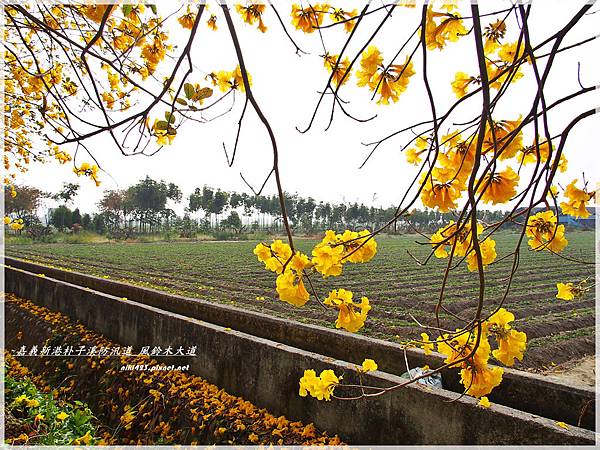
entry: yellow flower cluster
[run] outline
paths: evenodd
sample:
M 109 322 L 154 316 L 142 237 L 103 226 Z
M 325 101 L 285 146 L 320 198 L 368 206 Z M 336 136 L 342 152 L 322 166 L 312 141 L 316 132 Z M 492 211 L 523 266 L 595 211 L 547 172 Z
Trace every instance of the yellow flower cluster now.
M 416 165 L 421 164 L 422 160 L 421 154 L 428 150 L 430 144 L 428 138 L 425 136 L 417 136 L 415 139 L 416 148 L 412 147 L 407 150 L 406 153 L 407 162 L 411 164 Z
M 437 209 L 444 213 L 457 209 L 459 200 L 465 191 L 474 166 L 478 138 L 474 135 L 464 139 L 459 131 L 452 131 L 441 138 L 435 166 L 429 171 L 423 172 L 420 179 L 421 190 L 420 199 L 424 206 Z M 481 146 L 482 156 L 493 156 L 502 161 L 517 157 L 520 164 L 532 160 L 531 151 L 524 148 L 522 142 L 522 130 L 518 128 L 521 122 L 520 118 L 516 120 L 505 120 L 494 122 L 492 126 L 487 125 Z M 487 169 L 476 182 L 476 190 L 484 203 L 499 204 L 505 203 L 516 197 L 520 176 L 509 166 L 499 169 Z M 405 150 L 408 163 L 416 165 L 421 163 L 423 154 L 433 151 L 432 137 L 421 135 L 414 139 L 416 145 Z
M 316 372 L 312 369 L 306 369 L 303 376 L 299 381 L 299 395 L 305 397 L 309 394 L 319 400 L 324 400 L 329 401 L 334 392 L 335 388 L 339 385 L 342 378 L 335 375 L 334 371 L 329 369 L 321 371 L 320 376 L 316 377 Z M 360 374 L 364 374 L 378 370 L 378 364 L 372 359 L 364 359 L 362 366 L 355 366 L 355 370 Z
M 75 166 L 72 171 L 78 176 L 82 176 L 81 175 L 90 177 L 94 181 L 97 187 L 101 183 L 98 177 L 98 172 L 99 168 L 96 164 L 92 165 L 84 161 L 79 167 Z
M 255 247 L 254 252 L 258 259 L 265 264 L 265 268 L 277 274 L 276 287 L 280 299 L 295 306 L 301 307 L 309 300 L 309 294 L 304 285 L 304 269 L 309 268 L 311 264 L 307 256 L 298 251 L 292 256 L 292 251 L 289 245 L 280 240 L 276 240 L 269 246 L 261 242 Z
M 339 55 L 331 55 L 327 53 L 323 56 L 324 61 L 324 65 L 329 73 L 333 72 L 332 81 L 336 87 L 347 82 L 349 78 L 349 74 L 346 74 L 350 65 L 350 60 L 346 57 L 341 61 L 339 61 Z
M 236 91 L 245 92 L 245 87 L 240 66 L 238 64 L 233 71 L 224 71 L 212 72 L 208 74 L 207 78 L 212 82 L 213 86 L 217 86 L 222 92 L 228 92 L 232 90 Z M 248 80 L 251 87 L 252 85 L 252 77 L 248 72 Z
M 523 147 L 522 138 L 522 130 L 516 131 L 522 121 L 520 117 L 516 120 L 511 120 L 493 121 L 493 128 L 487 124 L 483 143 L 482 144 L 482 155 L 498 156 L 499 160 L 506 160 L 515 157 L 520 149 Z
M 517 157 L 519 164 L 525 165 L 538 162 L 542 163 L 547 161 L 549 154 L 550 147 L 547 141 L 543 141 L 538 143 L 538 145 L 533 144 L 528 146 L 523 146 L 518 149 L 518 155 Z M 564 157 L 560 159 L 564 161 Z M 565 171 L 562 168 L 561 171 Z
M 16 28 L 5 30 L 4 39 L 8 42 L 24 41 L 26 45 L 16 46 L 16 53 L 4 55 L 8 78 L 4 80 L 5 100 L 5 168 L 13 178 L 17 171 L 25 172 L 33 154 L 39 155 L 36 161 L 44 162 L 42 150 L 33 148 L 32 135 L 54 134 L 66 138 L 62 124 L 70 123 L 64 111 L 74 111 L 79 108 L 67 106 L 69 101 L 78 102 L 76 96 L 82 91 L 82 79 L 89 75 L 88 70 L 96 71 L 98 61 L 102 69 L 107 72 L 108 82 L 105 87 L 98 76 L 95 81 L 102 90 L 98 92 L 103 107 L 108 110 L 123 111 L 130 107 L 129 94 L 137 88 L 132 88 L 127 92 L 122 91 L 134 74 L 139 73 L 144 79 L 154 72 L 158 64 L 163 61 L 170 47 L 166 42 L 169 36 L 161 31 L 163 19 L 157 16 L 156 8 L 153 4 L 146 8 L 142 2 L 119 5 L 100 5 L 82 1 L 82 5 L 51 5 L 39 14 L 39 19 L 52 29 L 60 31 L 66 39 L 74 42 L 79 40 L 86 44 L 90 43 L 99 31 L 103 31 L 100 39 L 95 40 L 93 52 L 99 57 L 87 58 L 91 68 L 86 68 L 77 54 L 69 52 L 61 57 L 36 58 L 36 55 L 51 52 L 45 45 L 41 34 L 25 26 L 21 36 Z M 62 164 L 71 160 L 71 156 L 48 141 L 47 154 Z M 16 8 L 8 7 L 7 12 L 20 23 L 30 23 Z M 116 66 L 108 62 L 122 60 L 123 64 Z M 153 16 L 149 17 L 146 11 L 153 11 Z
M 363 296 L 359 304 L 353 302 L 353 292 L 343 289 L 332 290 L 324 301 L 325 305 L 334 307 L 339 309 L 338 317 L 335 324 L 337 328 L 343 328 L 348 331 L 355 332 L 364 326 L 368 311 L 371 309 L 368 298 Z M 356 311 L 360 308 L 360 312 Z
M 364 230 L 357 232 L 347 230 L 342 234 L 336 234 L 333 230 L 328 230 L 320 243 L 316 245 L 312 252 L 314 268 L 325 277 L 332 276 L 337 276 L 341 274 L 343 264 L 347 262 L 354 263 L 365 263 L 371 260 L 377 252 L 377 243 L 368 230 Z
M 492 53 L 501 46 L 500 40 L 504 38 L 507 29 L 505 21 L 499 18 L 497 21 L 489 24 L 485 29 L 483 34 L 486 39 L 484 47 L 484 52 L 488 54 Z
M 351 11 L 347 11 L 341 8 L 332 7 L 330 14 L 331 19 L 336 23 L 343 22 L 344 28 L 347 33 L 351 32 L 356 24 L 356 20 L 349 20 L 352 18 L 357 17 L 358 13 L 358 9 L 354 9 Z
M 330 19 L 333 24 L 339 23 L 343 23 L 344 32 L 350 33 L 354 28 L 358 17 L 358 9 L 346 10 L 340 7 L 336 7 L 325 3 L 309 5 L 305 8 L 293 3 L 291 13 L 292 21 L 292 25 L 297 29 L 307 33 L 312 33 L 320 27 L 321 27 L 326 17 Z
M 556 216 L 553 211 L 549 210 L 540 212 L 528 218 L 526 230 L 526 235 L 530 238 L 528 244 L 533 250 L 538 251 L 545 249 L 552 252 L 557 253 L 563 250 L 567 246 L 568 241 L 564 236 L 565 229 L 564 225 L 558 225 Z
M 557 283 L 557 293 L 556 298 L 569 301 L 577 298 L 581 298 L 591 288 L 587 286 L 587 281 L 583 279 L 583 281 L 576 285 L 572 282 L 564 283 L 561 282 Z
M 457 98 L 463 98 L 467 93 L 468 86 L 472 84 L 477 84 L 481 82 L 478 77 L 471 76 L 461 71 L 460 71 L 455 74 L 455 80 L 451 83 L 452 89 L 455 94 Z
M 152 41 L 144 45 L 141 50 L 141 55 L 144 61 L 145 71 L 141 72 L 143 78 L 154 73 L 157 67 L 164 59 L 168 51 L 171 50 L 172 46 L 165 43 L 168 38 L 167 33 L 156 32 Z
M 467 34 L 468 30 L 463 25 L 461 17 L 458 13 L 453 12 L 457 6 L 447 1 L 442 8 L 447 10 L 444 12 L 437 12 L 433 10 L 433 5 L 430 5 L 427 10 L 425 29 L 425 37 L 426 45 L 429 50 L 439 49 L 443 49 L 448 41 L 455 42 L 462 36 Z M 440 19 L 438 23 L 437 19 Z
M 360 369 L 361 372 L 365 373 L 378 370 L 378 366 L 376 362 L 372 359 L 365 359 L 362 364 L 361 368 Z
M 309 369 L 304 371 L 304 375 L 299 382 L 300 386 L 299 393 L 300 396 L 305 397 L 309 394 L 319 400 L 324 400 L 328 401 L 330 400 L 336 385 L 339 384 L 339 379 L 332 370 L 323 370 L 318 378 L 316 375 L 316 371 Z
M 113 5 L 97 5 L 93 4 L 91 5 L 87 5 L 80 7 L 80 12 L 85 16 L 93 21 L 98 23 L 101 22 L 104 15 L 108 9 L 110 9 L 109 16 L 113 13 L 115 6 Z
M 421 201 L 424 206 L 431 208 L 438 208 L 440 212 L 448 212 L 457 208 L 457 200 L 462 197 L 462 191 L 467 189 L 463 178 L 456 176 L 452 169 L 444 168 L 434 168 L 429 176 L 427 173 L 423 173 L 419 181 L 423 187 L 421 191 Z
M 143 3 L 125 5 L 122 7 L 123 17 L 112 29 L 113 45 L 116 49 L 124 53 L 135 47 L 141 47 L 145 45 L 146 41 L 146 37 L 148 29 L 153 31 L 158 27 L 159 23 L 152 19 L 148 20 L 145 16 L 146 9 Z M 144 67 L 145 77 L 148 76 L 148 67 Z M 151 26 L 146 28 L 147 24 Z
M 404 64 L 390 64 L 389 67 L 383 64 L 383 56 L 376 46 L 371 46 L 361 55 L 360 68 L 356 73 L 358 87 L 367 86 L 371 91 L 380 95 L 378 102 L 380 104 L 387 104 L 398 101 L 399 95 L 407 89 L 410 79 L 415 73 L 412 60 L 407 56 Z
M 211 30 L 215 31 L 218 29 L 217 22 L 217 16 L 213 14 L 212 14 L 208 20 L 207 21 L 207 25 Z
M 173 141 L 176 136 L 177 131 L 172 125 L 171 120 L 160 120 L 156 118 L 152 126 L 149 130 L 151 134 L 156 137 L 156 143 L 161 146 L 166 145 L 170 145 Z
M 522 361 L 524 353 L 526 349 L 527 336 L 524 332 L 520 332 L 512 328 L 510 324 L 515 318 L 513 314 L 503 308 L 501 308 L 491 316 L 484 324 L 487 329 L 487 333 L 494 336 L 497 342 L 499 347 L 492 351 L 492 356 L 497 360 L 507 366 L 513 366 L 515 359 Z
M 31 399 L 29 398 L 24 394 L 21 395 L 15 398 L 14 402 L 17 404 L 23 404 L 27 407 L 30 408 L 35 408 L 39 406 L 40 404 L 38 400 L 36 399 Z
M 19 218 L 14 220 L 7 216 L 5 216 L 4 219 L 4 225 L 8 225 L 12 230 L 17 231 L 18 231 L 24 228 L 24 223 L 23 219 Z
M 568 201 L 559 203 L 563 213 L 578 218 L 585 218 L 589 217 L 590 213 L 587 209 L 587 205 L 590 200 L 595 197 L 595 192 L 589 193 L 585 189 L 580 189 L 575 186 L 578 180 L 574 179 L 565 189 L 564 194 Z
M 64 164 L 67 162 L 71 161 L 72 159 L 71 155 L 64 151 L 60 150 L 58 146 L 54 145 L 53 144 L 50 148 L 50 155 L 54 157 L 60 164 Z
M 507 167 L 505 170 L 497 173 L 489 173 L 485 175 L 479 183 L 478 193 L 482 193 L 482 200 L 486 203 L 498 204 L 507 202 L 516 195 L 516 190 L 519 180 L 519 175 L 515 173 L 511 167 Z
M 499 90 L 506 81 L 513 83 L 523 77 L 523 73 L 520 67 L 521 62 L 515 71 L 512 66 L 515 61 L 523 57 L 525 44 L 522 41 L 519 45 L 518 42 L 502 44 L 501 40 L 505 37 L 507 28 L 504 20 L 498 19 L 497 21 L 489 24 L 485 29 L 483 35 L 486 38 L 484 48 L 484 52 L 486 56 L 486 69 L 491 88 Z M 458 99 L 463 97 L 467 94 L 469 85 L 478 85 L 482 82 L 480 76 L 472 76 L 461 71 L 456 73 L 454 81 L 452 83 L 452 88 Z M 433 48 L 442 48 L 437 45 L 433 31 L 434 29 L 432 24 L 431 42 Z M 464 34 L 459 32 L 457 36 Z M 455 35 L 451 31 L 450 35 Z
M 274 240 L 272 244 L 259 243 L 253 251 L 259 261 L 263 262 L 266 269 L 277 274 L 276 287 L 280 300 L 299 307 L 304 306 L 311 296 L 305 287 L 304 278 L 310 276 L 308 270 L 319 273 L 324 277 L 341 275 L 344 262 L 361 263 L 370 261 L 375 255 L 377 251 L 377 244 L 368 229 L 358 232 L 347 230 L 342 234 L 338 234 L 328 229 L 323 240 L 312 249 L 312 259 L 298 250 L 293 254 L 291 247 L 280 240 Z M 367 297 L 362 297 L 360 303 L 353 303 L 353 292 L 344 289 L 332 290 L 324 301 L 325 305 L 338 309 L 338 317 L 336 321 L 336 327 L 355 332 L 364 326 L 367 314 L 371 307 Z
M 424 351 L 425 355 L 429 355 L 434 349 L 434 344 L 430 339 L 429 335 L 425 332 L 421 333 L 421 338 L 420 345 L 421 347 Z
M 246 5 L 236 4 L 235 7 L 238 13 L 242 18 L 244 22 L 250 25 L 255 25 L 253 24 L 258 23 L 258 29 L 263 33 L 267 32 L 267 28 L 263 22 L 262 15 L 266 8 L 266 4 L 246 2 L 248 3 Z
M 457 330 L 453 335 L 445 334 L 437 338 L 438 351 L 446 356 L 445 363 L 451 364 L 456 362 L 461 371 L 461 381 L 467 394 L 478 398 L 488 394 L 501 383 L 504 372 L 502 368 L 488 365 L 490 355 L 507 366 L 512 366 L 515 359 L 522 360 L 526 345 L 526 334 L 515 330 L 508 324 L 514 320 L 514 315 L 502 307 L 487 320 L 482 323 L 480 336 L 476 330 Z M 497 349 L 492 350 L 489 340 L 490 337 L 494 337 L 498 345 Z
M 460 227 L 452 220 L 448 225 L 440 228 L 437 232 L 432 235 L 430 242 L 434 250 L 434 255 L 438 258 L 445 258 L 449 256 L 448 249 L 454 248 L 454 256 L 461 257 L 466 256 L 467 265 L 470 271 L 476 271 L 478 267 L 476 253 L 473 246 L 473 237 L 470 223 L 465 223 Z M 496 243 L 492 238 L 488 237 L 483 240 L 478 241 L 484 268 L 495 260 L 497 256 L 495 247 Z M 478 223 L 476 234 L 478 237 L 483 231 L 483 226 Z
M 179 23 L 183 28 L 188 29 L 192 29 L 194 23 L 196 19 L 196 13 L 195 13 L 190 10 L 190 6 L 188 4 L 187 8 L 186 13 L 177 19 Z
M 297 4 L 293 4 L 291 14 L 293 26 L 297 29 L 301 30 L 305 33 L 313 33 L 316 29 L 322 25 L 324 17 L 330 8 L 329 4 L 315 4 L 306 8 L 303 8 Z

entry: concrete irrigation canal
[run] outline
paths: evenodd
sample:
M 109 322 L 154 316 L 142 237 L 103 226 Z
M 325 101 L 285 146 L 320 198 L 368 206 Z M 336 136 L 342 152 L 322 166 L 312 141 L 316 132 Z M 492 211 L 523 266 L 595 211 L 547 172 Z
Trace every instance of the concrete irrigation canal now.
M 504 381 L 489 397 L 492 403 L 490 408 L 478 407 L 476 399 L 459 395 L 462 390 L 455 369 L 443 373 L 444 389 L 436 389 L 415 383 L 368 400 L 323 402 L 298 396 L 298 381 L 305 368 L 330 369 L 344 374 L 345 383 L 354 381 L 353 367 L 367 357 L 377 360 L 380 370 L 364 376 L 364 381 L 371 386 L 389 386 L 402 382 L 400 375 L 406 372 L 406 365 L 438 367 L 443 363 L 443 356 L 435 353 L 427 356 L 419 349 L 405 350 L 393 343 L 272 317 L 263 314 L 189 298 L 6 257 L 5 266 L 6 292 L 31 301 L 52 311 L 61 312 L 73 320 L 119 344 L 138 348 L 149 345 L 163 347 L 197 347 L 195 357 L 164 356 L 156 359 L 167 365 L 189 364 L 189 371 L 235 396 L 239 396 L 270 413 L 306 423 L 313 422 L 317 428 L 350 444 L 430 444 L 593 445 L 595 441 L 595 389 L 564 385 L 535 374 L 505 368 Z M 8 302 L 6 306 L 6 342 L 11 343 L 11 334 L 26 325 L 15 307 Z M 41 335 L 36 330 L 28 329 L 31 336 Z M 558 427 L 556 422 L 565 422 L 566 428 Z

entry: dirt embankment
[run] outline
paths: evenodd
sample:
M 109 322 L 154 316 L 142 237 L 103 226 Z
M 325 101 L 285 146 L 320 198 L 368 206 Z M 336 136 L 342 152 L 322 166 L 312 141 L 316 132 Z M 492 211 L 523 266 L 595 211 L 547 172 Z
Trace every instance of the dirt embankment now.
M 567 362 L 556 366 L 551 369 L 544 372 L 543 374 L 549 377 L 555 378 L 564 383 L 589 387 L 594 387 L 596 378 L 595 369 L 595 356 L 588 356 L 581 359 Z

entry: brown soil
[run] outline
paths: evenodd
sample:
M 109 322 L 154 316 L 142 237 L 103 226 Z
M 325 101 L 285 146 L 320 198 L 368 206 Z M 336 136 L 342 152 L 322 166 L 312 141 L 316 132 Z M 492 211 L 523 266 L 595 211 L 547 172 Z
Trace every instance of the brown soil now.
M 594 356 L 588 356 L 581 359 L 566 362 L 556 366 L 543 373 L 549 377 L 555 378 L 566 384 L 572 384 L 590 387 L 594 387 L 596 375 L 595 372 L 595 360 Z

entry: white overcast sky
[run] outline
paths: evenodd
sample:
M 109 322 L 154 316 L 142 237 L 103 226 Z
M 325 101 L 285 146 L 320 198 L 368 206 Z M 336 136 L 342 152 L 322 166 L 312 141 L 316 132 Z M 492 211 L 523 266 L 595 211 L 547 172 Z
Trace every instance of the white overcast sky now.
M 320 56 L 323 52 L 318 34 L 305 34 L 290 27 L 290 1 L 274 2 L 294 39 L 310 54 L 298 57 L 270 9 L 263 18 L 269 30 L 264 34 L 234 17 L 257 99 L 276 134 L 280 151 L 280 168 L 285 190 L 329 202 L 356 201 L 383 207 L 398 203 L 416 169 L 406 163 L 400 146 L 413 136 L 408 132 L 383 144 L 364 169 L 357 169 L 370 149 L 360 144 L 376 139 L 405 126 L 431 118 L 421 75 L 421 54 L 415 57 L 416 74 L 398 103 L 387 106 L 370 102 L 371 93 L 364 88 L 357 88 L 354 76 L 340 94 L 349 102 L 347 109 L 361 118 L 377 113 L 379 117 L 368 123 L 356 123 L 337 110 L 332 127 L 325 131 L 331 104 L 327 98 L 311 130 L 303 135 L 294 128 L 306 126 L 327 78 Z M 174 143 L 152 157 L 122 155 L 106 136 L 86 142 L 97 159 L 115 181 L 102 173 L 102 188 L 96 188 L 90 180 L 76 177 L 69 165 L 33 165 L 20 182 L 56 192 L 63 182 L 81 182 L 81 188 L 76 204 L 85 212 L 94 212 L 104 190 L 127 187 L 147 175 L 178 184 L 186 196 L 195 188 L 204 185 L 251 193 L 240 178 L 240 170 L 254 186 L 260 186 L 272 163 L 272 155 L 267 134 L 254 113 L 246 114 L 235 164 L 231 169 L 227 166 L 222 148 L 222 141 L 231 149 L 243 98 L 238 96 L 234 111 L 208 125 L 189 122 L 180 128 Z M 444 112 L 455 100 L 450 84 L 458 70 L 477 75 L 473 35 L 467 35 L 457 43 L 449 43 L 446 51 L 428 51 L 429 71 L 438 113 Z M 546 90 L 548 103 L 578 89 L 577 63 L 581 61 L 581 81 L 586 87 L 599 84 L 600 46 L 597 40 L 558 56 Z M 211 70 L 232 70 L 237 63 L 224 18 L 214 3 L 210 10 L 218 14 L 219 31 L 213 32 L 203 25 L 195 40 L 193 55 L 196 68 L 189 81 L 200 82 Z M 570 136 L 568 143 L 569 172 L 558 179 L 563 185 L 584 173 L 595 185 L 599 163 L 597 133 L 600 123 L 597 115 L 580 123 Z M 565 24 L 582 5 L 581 1 L 534 0 L 530 22 L 532 42 L 537 43 Z M 413 9 L 399 8 L 373 41 L 383 52 L 386 63 L 421 20 L 419 7 Z M 526 112 L 535 93 L 532 70 L 525 66 L 525 77 L 512 86 L 510 93 L 496 111 L 495 119 L 514 119 Z M 585 99 L 572 102 L 550 116 L 552 131 L 555 135 L 576 113 L 600 105 L 597 91 Z M 600 17 L 598 13 L 586 16 L 564 41 L 568 44 L 599 34 Z M 337 26 L 322 33 L 330 53 L 338 53 L 347 35 Z M 371 16 L 348 53 L 354 56 L 383 16 L 383 12 Z M 477 95 L 458 111 L 454 121 L 473 117 L 481 106 L 481 98 Z M 484 1 L 479 4 L 482 13 L 504 8 L 508 1 Z M 363 2 L 337 1 L 333 4 L 349 9 L 362 7 Z M 160 11 L 165 15 L 175 2 L 159 2 Z M 515 40 L 514 16 L 509 22 L 509 41 Z M 461 2 L 462 15 L 470 15 L 470 3 Z M 180 43 L 186 34 L 178 31 L 171 36 Z M 271 180 L 264 192 L 275 193 L 275 186 Z M 532 131 L 526 131 L 525 142 L 532 141 Z M 172 28 L 180 30 L 179 25 L 172 20 Z M 380 1 L 372 1 L 372 8 L 379 6 Z M 444 132 L 450 129 L 447 123 L 441 128 Z M 153 117 L 163 114 L 159 108 Z M 483 26 L 490 22 L 484 17 Z

